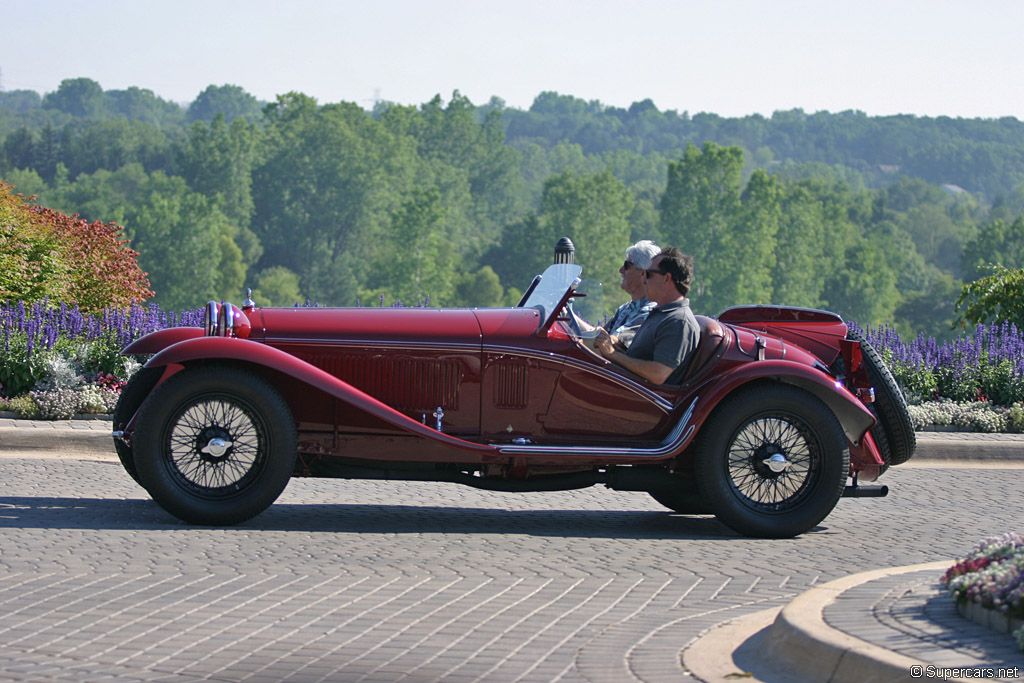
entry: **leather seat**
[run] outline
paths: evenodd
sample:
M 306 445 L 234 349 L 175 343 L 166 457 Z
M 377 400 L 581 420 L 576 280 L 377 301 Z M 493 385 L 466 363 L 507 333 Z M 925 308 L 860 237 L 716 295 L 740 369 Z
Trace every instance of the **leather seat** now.
M 700 375 L 702 371 L 715 356 L 721 347 L 727 343 L 726 328 L 716 319 L 700 315 L 695 316 L 700 328 L 700 336 L 697 346 L 690 359 L 688 368 L 683 379 L 683 383 L 688 382 Z

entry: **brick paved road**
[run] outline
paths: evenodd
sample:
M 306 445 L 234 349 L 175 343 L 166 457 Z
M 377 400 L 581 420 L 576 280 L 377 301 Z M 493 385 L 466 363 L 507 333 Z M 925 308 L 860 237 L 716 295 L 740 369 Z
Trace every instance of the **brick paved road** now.
M 7 680 L 428 681 L 687 681 L 678 656 L 687 643 L 713 624 L 783 603 L 814 584 L 864 570 L 954 558 L 984 536 L 1021 529 L 1024 469 L 897 468 L 884 477 L 892 490 L 888 499 L 843 500 L 821 528 L 791 541 L 750 540 L 736 536 L 712 518 L 673 516 L 642 494 L 612 492 L 601 487 L 562 493 L 499 494 L 442 484 L 293 480 L 276 506 L 246 525 L 224 529 L 187 527 L 160 511 L 110 457 L 11 451 L 0 454 L 0 678 Z

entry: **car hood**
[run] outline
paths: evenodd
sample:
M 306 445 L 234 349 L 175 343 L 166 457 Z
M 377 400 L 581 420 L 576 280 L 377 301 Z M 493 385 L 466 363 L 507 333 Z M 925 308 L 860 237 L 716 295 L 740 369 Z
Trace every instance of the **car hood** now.
M 485 339 L 505 340 L 530 337 L 540 326 L 540 312 L 533 308 L 471 309 L 394 308 L 297 308 L 259 308 L 249 313 L 253 329 L 251 338 L 271 344 L 295 342 L 326 343 L 345 341 L 404 342 L 429 342 L 480 343 Z

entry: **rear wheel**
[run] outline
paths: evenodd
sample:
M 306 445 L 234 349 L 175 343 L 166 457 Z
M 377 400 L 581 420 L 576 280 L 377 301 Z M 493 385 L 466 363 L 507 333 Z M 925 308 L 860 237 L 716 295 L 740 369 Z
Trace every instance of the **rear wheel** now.
M 187 522 L 208 525 L 226 525 L 242 522 L 262 512 L 275 501 L 287 484 L 294 469 L 297 439 L 294 421 L 283 398 L 267 381 L 249 372 L 233 368 L 216 366 L 183 370 L 160 385 L 139 412 L 134 435 L 135 462 L 141 483 L 165 510 Z
M 843 491 L 849 469 L 849 453 L 846 438 L 836 417 L 817 397 L 790 385 L 762 384 L 738 391 L 720 404 L 702 428 L 696 454 L 695 471 L 699 491 L 718 519 L 735 531 L 748 536 L 775 538 L 792 537 L 815 527 L 832 511 Z

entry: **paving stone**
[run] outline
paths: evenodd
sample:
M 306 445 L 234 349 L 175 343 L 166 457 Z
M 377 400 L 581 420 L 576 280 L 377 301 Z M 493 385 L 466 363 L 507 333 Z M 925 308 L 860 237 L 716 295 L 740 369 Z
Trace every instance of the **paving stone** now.
M 978 490 L 995 500 L 1024 500 L 1022 471 L 987 468 L 894 468 L 883 477 L 892 492 L 884 499 L 842 500 L 820 528 L 796 539 L 768 541 L 738 537 L 712 518 L 667 513 L 644 493 L 614 492 L 599 488 L 541 494 L 495 494 L 446 484 L 313 480 L 292 480 L 278 503 L 252 521 L 229 529 L 189 527 L 164 514 L 120 468 L 112 453 L 57 451 L 0 451 L 0 678 L 35 675 L 52 680 L 358 680 L 498 680 L 559 681 L 687 680 L 678 653 L 702 632 L 724 621 L 784 603 L 811 586 L 861 571 L 963 556 L 980 538 L 1018 528 L 1019 508 L 976 504 Z M 951 616 L 924 612 L 930 595 L 923 581 L 910 592 L 899 582 L 876 587 L 881 595 L 851 596 L 850 610 L 871 606 L 874 622 L 843 616 L 843 627 L 885 627 L 909 651 L 934 635 L 934 620 Z M 961 641 L 956 656 L 970 656 L 973 645 Z M 53 426 L 38 425 L 39 434 L 63 434 Z M 76 425 L 67 429 L 110 430 Z

